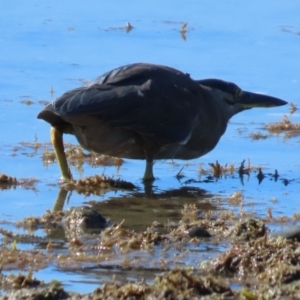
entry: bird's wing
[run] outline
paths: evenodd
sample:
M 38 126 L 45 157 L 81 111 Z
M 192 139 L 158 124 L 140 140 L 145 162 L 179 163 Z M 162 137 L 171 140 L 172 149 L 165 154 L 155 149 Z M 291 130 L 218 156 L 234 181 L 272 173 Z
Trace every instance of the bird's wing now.
M 184 85 L 179 86 L 169 81 L 153 80 L 149 79 L 143 85 L 134 85 L 116 86 L 101 84 L 96 84 L 86 87 L 73 90 L 66 93 L 56 100 L 52 105 L 51 111 L 55 111 L 67 122 L 74 124 L 77 118 L 82 122 L 90 122 L 94 119 L 99 119 L 114 127 L 125 128 L 135 132 L 145 139 L 153 139 L 162 143 L 179 143 L 187 140 L 193 127 L 195 118 L 198 112 L 198 107 L 199 103 L 194 90 L 189 89 Z
M 140 102 L 137 102 L 135 97 L 131 98 L 133 91 L 132 87 L 114 87 L 112 86 L 95 84 L 96 85 L 74 89 L 67 92 L 57 99 L 52 104 L 52 110 L 64 118 L 68 118 L 80 116 L 94 116 L 102 119 L 106 121 L 115 119 L 121 116 L 128 111 L 131 111 Z

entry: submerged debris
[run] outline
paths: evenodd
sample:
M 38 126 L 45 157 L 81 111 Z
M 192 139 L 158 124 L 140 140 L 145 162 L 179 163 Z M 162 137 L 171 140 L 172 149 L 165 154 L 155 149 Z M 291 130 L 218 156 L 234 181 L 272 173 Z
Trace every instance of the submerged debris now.
M 22 100 L 19 102 L 26 105 L 29 106 L 35 103 L 31 100 L 29 99 L 23 99 L 25 100 Z
M 186 21 L 184 24 L 183 22 L 182 28 L 181 26 L 180 32 L 185 33 L 187 30 L 187 24 L 188 24 Z
M 80 145 L 75 145 L 71 143 L 65 143 L 64 145 L 65 149 L 65 153 L 70 163 L 70 165 L 75 166 L 77 170 L 81 170 L 84 163 L 88 163 L 91 167 L 104 166 L 116 166 L 118 170 L 124 162 L 122 158 L 103 155 L 91 152 L 85 153 L 83 149 Z M 43 164 L 47 166 L 52 163 L 56 160 L 56 156 L 54 151 L 48 148 L 52 145 L 44 144 L 44 150 L 42 154 L 42 158 Z M 43 147 L 40 144 L 39 147 Z
M 295 104 L 291 102 L 290 105 L 290 112 L 291 116 L 297 109 L 298 111 L 298 107 L 294 105 Z
M 267 135 L 265 134 L 263 134 L 259 132 L 253 132 L 255 133 L 251 133 L 250 136 L 252 139 L 253 140 L 266 139 L 267 137 Z
M 125 26 L 126 30 L 126 33 L 128 33 L 134 28 L 131 24 L 130 22 L 126 22 L 126 28 Z
M 125 26 L 113 27 L 105 28 L 104 31 L 106 31 L 119 30 L 123 31 L 124 30 L 125 30 L 127 34 L 128 33 L 134 28 L 131 23 L 127 21 L 125 24 Z
M 241 205 L 243 202 L 245 197 L 244 196 L 241 191 L 237 191 L 235 192 L 229 196 L 229 200 L 228 198 L 230 204 L 235 205 Z

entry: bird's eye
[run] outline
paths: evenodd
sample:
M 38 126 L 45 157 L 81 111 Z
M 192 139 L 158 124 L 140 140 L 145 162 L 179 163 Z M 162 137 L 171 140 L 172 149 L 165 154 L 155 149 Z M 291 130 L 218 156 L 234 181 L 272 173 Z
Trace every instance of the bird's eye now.
M 236 88 L 234 92 L 234 98 L 237 98 L 241 96 L 242 94 L 242 90 L 238 88 Z

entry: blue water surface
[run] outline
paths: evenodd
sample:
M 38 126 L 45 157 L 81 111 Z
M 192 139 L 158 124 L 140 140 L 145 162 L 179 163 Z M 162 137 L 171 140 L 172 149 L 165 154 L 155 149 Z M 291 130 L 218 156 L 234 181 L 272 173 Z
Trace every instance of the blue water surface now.
M 42 150 L 35 151 L 30 145 L 49 142 L 49 125 L 35 117 L 47 101 L 52 101 L 67 90 L 80 86 L 112 68 L 135 62 L 147 62 L 168 65 L 191 74 L 192 79 L 219 78 L 234 82 L 245 90 L 276 96 L 300 107 L 300 4 L 299 0 L 275 1 L 268 0 L 254 1 L 231 0 L 173 1 L 114 1 L 76 0 L 72 1 L 0 0 L 0 172 L 19 178 L 36 178 L 34 189 L 27 189 L 21 186 L 8 190 L 0 190 L 0 220 L 14 222 L 30 216 L 39 216 L 52 207 L 58 191 L 59 170 L 56 163 L 45 167 L 41 158 Z M 205 168 L 209 169 L 208 163 L 218 161 L 222 164 L 234 163 L 238 167 L 243 160 L 249 158 L 252 165 L 262 167 L 264 172 L 272 174 L 276 168 L 282 177 L 291 180 L 287 187 L 282 181 L 276 182 L 267 177 L 260 185 L 254 175 L 242 184 L 237 175 L 232 178 L 222 178 L 209 183 L 194 183 L 194 185 L 224 199 L 239 189 L 245 194 L 245 210 L 252 209 L 246 205 L 253 202 L 257 216 L 264 217 L 268 207 L 272 207 L 274 216 L 287 215 L 291 217 L 295 212 L 299 212 L 299 137 L 285 139 L 281 136 L 254 141 L 249 137 L 250 133 L 263 130 L 264 125 L 282 120 L 283 115 L 289 115 L 289 106 L 269 109 L 253 109 L 235 116 L 230 122 L 227 131 L 216 148 L 202 158 L 190 161 L 183 171 L 186 179 L 201 179 L 198 171 L 199 163 L 203 163 Z M 126 160 L 119 171 L 114 166 L 93 168 L 85 164 L 83 176 L 105 173 L 109 176 L 115 176 L 132 182 L 143 189 L 141 178 L 144 170 L 144 161 Z M 64 281 L 70 290 L 85 292 L 93 290 L 96 286 L 89 283 L 88 275 L 64 272 L 50 265 L 46 270 L 39 271 L 38 277 L 47 281 L 53 278 Z M 174 177 L 186 163 L 178 160 L 179 165 L 170 164 L 167 160 L 155 163 L 155 173 L 158 178 L 155 182 L 156 190 L 161 191 L 179 188 L 185 184 L 183 180 L 179 181 Z M 91 200 L 104 201 L 123 195 L 110 192 L 101 197 L 86 197 L 74 193 L 65 207 L 81 205 Z M 187 21 L 187 31 L 184 38 L 180 32 L 180 27 Z M 299 112 L 289 117 L 294 123 L 299 123 Z M 130 32 L 126 32 L 126 22 L 130 22 L 134 28 Z M 224 207 L 239 211 L 240 207 L 233 208 L 224 200 Z M 66 141 L 77 143 L 73 137 L 66 137 Z M 74 177 L 81 176 L 73 167 Z M 32 105 L 25 105 L 27 100 L 33 101 Z

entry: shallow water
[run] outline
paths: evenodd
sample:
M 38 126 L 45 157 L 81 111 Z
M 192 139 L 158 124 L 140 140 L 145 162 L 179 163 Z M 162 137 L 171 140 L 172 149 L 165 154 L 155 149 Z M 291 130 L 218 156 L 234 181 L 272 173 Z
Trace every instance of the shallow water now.
M 49 143 L 49 125 L 35 117 L 47 101 L 51 101 L 67 90 L 78 86 L 117 66 L 135 62 L 149 62 L 168 65 L 189 73 L 194 78 L 219 78 L 237 83 L 242 89 L 273 95 L 300 106 L 300 30 L 299 15 L 300 3 L 295 0 L 288 0 L 283 3 L 266 0 L 257 3 L 240 1 L 191 1 L 183 5 L 181 1 L 166 2 L 152 1 L 148 4 L 137 1 L 126 3 L 115 1 L 103 4 L 97 1 L 84 1 L 76 0 L 71 3 L 58 1 L 29 1 L 1 2 L 0 23 L 0 140 L 0 171 L 18 179 L 34 177 L 37 181 L 31 186 L 18 186 L 14 189 L 0 190 L 0 213 L 1 227 L 17 230 L 10 222 L 15 222 L 31 215 L 40 216 L 48 209 L 53 209 L 59 189 L 58 182 L 60 175 L 57 163 L 44 166 L 41 158 L 44 146 L 52 149 Z M 152 191 L 145 192 L 141 179 L 145 163 L 141 161 L 126 160 L 119 170 L 115 167 L 102 167 L 92 168 L 85 164 L 80 174 L 73 166 L 72 171 L 76 178 L 102 173 L 132 182 L 140 188 L 138 192 L 108 192 L 101 196 L 85 196 L 73 193 L 64 208 L 89 204 L 96 208 L 106 217 L 115 222 L 125 221 L 124 227 L 142 231 L 155 220 L 163 223 L 180 220 L 180 212 L 184 203 L 195 203 L 204 210 L 230 209 L 239 212 L 243 210 L 263 218 L 271 206 L 274 218 L 283 215 L 292 217 L 294 213 L 300 213 L 298 201 L 300 173 L 299 152 L 299 137 L 286 139 L 282 136 L 271 136 L 264 140 L 253 141 L 249 135 L 257 131 L 268 133 L 262 129 L 265 124 L 282 120 L 284 114 L 289 115 L 289 106 L 269 109 L 256 109 L 239 114 L 232 119 L 225 134 L 216 148 L 205 156 L 187 163 L 182 161 L 157 161 L 154 171 L 157 177 Z M 75 270 L 64 271 L 53 264 L 35 274 L 38 278 L 47 281 L 55 278 L 64 282 L 68 289 L 83 292 L 90 291 L 114 274 L 120 275 L 123 280 L 133 280 L 142 276 L 152 281 L 154 274 L 145 270 L 143 274 L 136 271 L 125 273 L 108 270 L 81 271 Z M 199 164 L 203 163 L 203 168 L 210 169 L 208 163 L 219 161 L 222 165 L 235 163 L 237 168 L 245 158 L 255 166 L 261 166 L 266 176 L 260 185 L 254 172 L 242 182 L 237 174 L 206 182 L 206 175 L 199 176 Z M 195 250 L 203 254 L 203 260 L 223 250 L 223 246 L 208 245 Z M 227 197 L 239 189 L 245 196 L 243 207 L 231 204 Z M 187 31 L 184 38 L 179 32 L 183 22 L 188 22 Z M 125 24 L 128 20 L 135 27 L 127 34 Z M 281 176 L 276 183 L 272 176 L 276 168 Z M 297 111 L 290 118 L 293 122 L 300 123 Z M 184 177 L 178 180 L 175 175 L 183 168 Z M 190 263 L 197 254 L 191 254 L 184 262 Z M 24 250 L 38 245 L 19 245 Z M 42 148 L 34 149 L 35 142 L 42 143 Z M 76 142 L 74 138 L 67 136 L 66 141 Z M 34 234 L 44 236 L 42 229 Z M 284 184 L 283 178 L 288 180 L 288 185 Z M 186 193 L 177 194 L 180 189 Z M 277 229 L 281 224 L 271 227 Z

